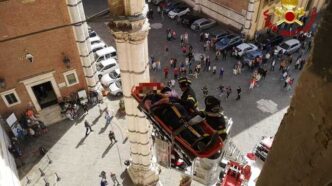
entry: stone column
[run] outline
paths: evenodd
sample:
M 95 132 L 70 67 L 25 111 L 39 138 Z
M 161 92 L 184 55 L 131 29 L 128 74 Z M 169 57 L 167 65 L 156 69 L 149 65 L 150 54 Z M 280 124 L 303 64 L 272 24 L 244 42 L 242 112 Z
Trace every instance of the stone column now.
M 130 144 L 131 164 L 127 170 L 133 182 L 140 185 L 153 185 L 157 183 L 159 179 L 159 167 L 152 163 L 151 142 L 151 128 L 149 123 L 144 114 L 141 113 L 137 108 L 138 104 L 131 95 L 131 89 L 136 85 L 142 82 L 150 82 L 148 63 L 148 44 L 147 37 L 149 28 L 149 24 L 145 13 L 147 9 L 147 5 L 145 5 L 144 0 L 134 1 L 109 1 L 109 4 L 113 21 L 111 21 L 109 25 L 116 43 L 118 62 L 120 67 L 123 92 L 126 111 L 126 118 L 128 122 L 128 136 Z M 121 6 L 125 10 L 121 11 Z M 112 11 L 115 8 L 116 6 L 116 10 Z
M 73 26 L 73 29 L 76 41 L 77 48 L 79 52 L 80 57 L 86 81 L 89 89 L 94 89 L 96 85 L 97 82 L 96 69 L 95 61 L 89 40 L 88 27 L 86 22 L 82 22 L 84 23 L 80 23 Z M 71 23 L 75 23 L 79 22 L 87 20 L 86 19 L 83 7 L 82 1 L 78 0 L 67 0 L 67 6 L 69 14 L 71 21 Z

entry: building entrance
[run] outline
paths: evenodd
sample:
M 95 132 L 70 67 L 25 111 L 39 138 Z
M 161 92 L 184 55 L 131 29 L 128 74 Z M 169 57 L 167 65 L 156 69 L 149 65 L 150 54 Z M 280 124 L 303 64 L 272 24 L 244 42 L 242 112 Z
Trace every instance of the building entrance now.
M 39 104 L 41 108 L 42 109 L 52 105 L 57 104 L 57 97 L 52 86 L 51 81 L 49 81 L 32 87 L 32 89 Z

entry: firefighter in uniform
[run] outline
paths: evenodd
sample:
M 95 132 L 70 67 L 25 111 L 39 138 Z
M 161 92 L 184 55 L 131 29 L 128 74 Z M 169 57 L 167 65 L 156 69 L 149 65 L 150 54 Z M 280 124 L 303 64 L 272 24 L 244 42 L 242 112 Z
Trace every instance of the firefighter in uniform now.
M 198 104 L 195 93 L 191 87 L 190 88 L 191 82 L 188 78 L 184 77 L 182 77 L 178 79 L 178 81 L 180 88 L 183 93 L 181 97 L 181 104 L 188 110 L 193 113 L 195 113 L 199 110 L 197 110 Z
M 226 127 L 226 122 L 223 114 L 222 113 L 223 110 L 220 104 L 220 100 L 216 98 L 213 96 L 207 96 L 205 99 L 205 105 L 206 107 L 204 112 L 205 114 L 206 120 L 213 129 L 216 130 L 220 137 L 224 140 L 225 140 L 227 136 Z

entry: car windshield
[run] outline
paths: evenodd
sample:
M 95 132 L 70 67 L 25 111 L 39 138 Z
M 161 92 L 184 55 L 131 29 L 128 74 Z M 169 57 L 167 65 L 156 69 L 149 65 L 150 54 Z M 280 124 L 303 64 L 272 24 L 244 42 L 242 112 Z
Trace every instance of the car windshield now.
M 287 50 L 290 46 L 288 44 L 284 43 L 283 43 L 279 46 L 282 48 Z
M 102 70 L 104 66 L 100 63 L 96 65 L 97 71 L 101 71 Z
M 115 84 L 118 88 L 122 88 L 120 87 L 122 86 L 121 81 L 116 81 Z
M 226 38 L 222 40 L 219 42 L 223 45 L 227 45 L 229 43 L 230 39 L 228 38 Z
M 109 74 L 112 79 L 116 79 L 119 78 L 120 75 L 115 71 L 113 71 Z

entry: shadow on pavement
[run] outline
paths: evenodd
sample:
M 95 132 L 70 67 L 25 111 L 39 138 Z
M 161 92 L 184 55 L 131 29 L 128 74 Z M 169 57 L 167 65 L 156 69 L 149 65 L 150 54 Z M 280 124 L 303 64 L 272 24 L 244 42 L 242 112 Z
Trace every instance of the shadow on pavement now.
M 79 142 L 76 146 L 75 148 L 79 148 L 84 142 L 89 135 L 90 134 L 86 135 L 79 141 Z
M 121 173 L 120 177 L 122 180 L 122 185 L 130 186 L 134 185 L 134 184 L 131 179 L 127 171 L 127 169 L 126 169 Z
M 102 158 L 104 158 L 111 148 L 112 148 L 115 143 L 111 143 L 105 150 L 102 155 Z
M 91 126 L 94 126 L 96 123 L 97 125 L 97 123 L 103 114 L 102 113 L 98 115 L 99 116 L 95 118 L 92 122 Z
M 104 133 L 110 124 L 104 124 L 106 125 L 102 128 L 100 130 L 98 134 L 100 134 Z
M 48 126 L 48 133 L 44 134 L 41 136 L 33 138 L 27 138 L 23 141 L 21 145 L 22 147 L 23 157 L 19 160 L 17 159 L 16 161 L 19 177 L 21 179 L 40 161 L 43 156 L 42 154 L 41 156 L 39 149 L 40 147 L 44 147 L 47 151 L 52 148 L 54 144 L 56 144 L 59 139 L 73 126 L 74 122 L 75 121 L 65 120 L 63 121 L 59 121 L 61 122 L 53 124 L 50 126 Z

